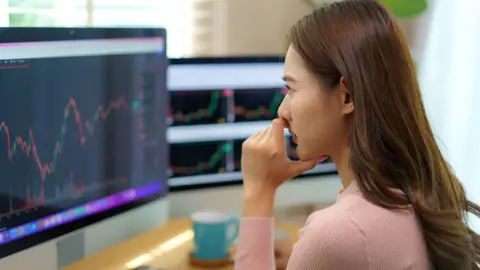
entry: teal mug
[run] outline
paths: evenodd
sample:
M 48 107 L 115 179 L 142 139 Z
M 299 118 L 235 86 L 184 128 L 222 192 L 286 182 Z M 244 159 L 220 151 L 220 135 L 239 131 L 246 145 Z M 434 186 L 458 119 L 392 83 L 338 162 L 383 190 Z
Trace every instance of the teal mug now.
M 192 255 L 195 259 L 207 261 L 212 260 L 220 260 L 228 258 L 230 246 L 235 242 L 238 236 L 239 226 L 239 218 L 228 214 L 212 211 L 198 212 L 192 214 L 191 218 L 193 226 L 194 238 L 194 249 Z

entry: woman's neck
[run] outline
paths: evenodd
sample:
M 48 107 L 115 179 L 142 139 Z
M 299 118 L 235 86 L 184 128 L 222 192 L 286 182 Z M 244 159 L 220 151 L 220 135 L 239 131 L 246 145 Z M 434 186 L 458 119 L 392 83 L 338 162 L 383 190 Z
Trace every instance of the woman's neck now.
M 340 151 L 334 155 L 331 156 L 332 160 L 335 162 L 338 173 L 341 179 L 342 184 L 343 188 L 347 188 L 354 180 L 355 182 L 355 175 L 350 165 L 350 150 L 347 146 Z

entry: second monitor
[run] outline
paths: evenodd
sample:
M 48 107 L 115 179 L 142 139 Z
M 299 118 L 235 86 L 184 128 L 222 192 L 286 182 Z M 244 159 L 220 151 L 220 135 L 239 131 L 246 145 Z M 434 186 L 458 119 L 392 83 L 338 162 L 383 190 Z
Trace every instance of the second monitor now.
M 277 110 L 287 92 L 282 81 L 284 61 L 279 57 L 259 57 L 253 58 L 229 57 L 227 58 L 195 58 L 171 59 L 168 75 L 168 88 L 170 92 L 170 108 L 168 118 L 168 139 L 170 146 L 169 186 L 173 190 L 241 182 L 242 176 L 240 169 L 241 146 L 244 140 L 256 131 L 260 131 L 267 127 L 277 114 Z M 336 172 L 335 164 L 327 160 L 303 175 L 315 175 Z M 295 146 L 287 135 L 287 149 L 290 157 L 295 159 Z

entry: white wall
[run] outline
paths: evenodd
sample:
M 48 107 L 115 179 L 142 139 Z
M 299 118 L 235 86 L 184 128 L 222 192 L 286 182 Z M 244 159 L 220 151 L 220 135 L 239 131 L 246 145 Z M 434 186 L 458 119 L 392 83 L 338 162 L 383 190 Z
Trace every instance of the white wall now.
M 291 25 L 303 16 L 309 13 L 312 10 L 300 0 L 207 0 L 205 1 L 200 1 L 195 8 L 205 11 L 203 14 L 211 13 L 209 18 L 202 17 L 194 20 L 196 27 L 202 29 L 193 39 L 193 55 L 275 55 L 284 54 L 287 48 L 286 35 Z
M 480 137 L 480 128 L 478 116 L 478 101 L 480 97 L 480 38 L 480 16 L 480 2 L 476 0 L 466 0 L 464 1 L 439 1 L 433 12 L 430 30 L 425 37 L 426 42 L 424 54 L 420 63 L 420 79 L 425 102 L 428 113 L 442 150 L 454 171 L 462 182 L 470 199 L 480 205 L 480 145 L 477 141 Z M 476 231 L 480 233 L 480 219 L 472 217 L 470 221 Z
M 226 24 L 228 27 L 226 34 L 227 46 L 226 53 L 230 55 L 247 54 L 285 54 L 287 45 L 286 36 L 289 28 L 300 18 L 310 12 L 310 8 L 298 0 L 229 0 L 226 13 L 228 14 Z
M 298 20 L 313 10 L 301 0 L 213 0 L 202 3 L 202 8 L 212 11 L 210 20 L 201 19 L 195 24 L 200 24 L 211 29 L 211 33 L 203 33 L 195 39 L 194 43 L 206 45 L 195 51 L 199 55 L 281 55 L 285 53 L 287 47 L 286 36 L 291 26 Z M 423 15 L 414 19 L 402 20 L 401 24 L 404 29 L 415 59 L 419 59 L 422 55 L 424 44 L 424 38 L 428 29 L 431 12 L 427 12 Z M 430 0 L 430 6 L 434 5 L 437 0 Z

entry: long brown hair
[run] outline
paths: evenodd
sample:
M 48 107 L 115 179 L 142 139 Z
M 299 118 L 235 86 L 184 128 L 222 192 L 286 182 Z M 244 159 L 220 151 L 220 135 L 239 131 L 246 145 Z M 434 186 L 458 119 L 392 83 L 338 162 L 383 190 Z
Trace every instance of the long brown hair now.
M 391 14 L 383 6 L 372 0 L 346 0 L 326 5 L 306 16 L 293 26 L 289 38 L 292 45 L 300 54 L 311 70 L 318 75 L 320 80 L 333 88 L 344 78 L 346 86 L 350 90 L 355 107 L 350 145 L 351 151 L 350 164 L 356 175 L 357 183 L 365 198 L 378 205 L 392 209 L 412 207 L 421 223 L 430 258 L 435 269 L 448 270 L 479 269 L 475 262 L 480 263 L 480 251 L 479 237 L 466 224 L 467 211 L 480 216 L 480 208 L 466 199 L 464 189 L 444 158 L 437 144 L 425 111 L 413 62 L 401 29 Z M 392 188 L 401 189 L 404 194 L 394 193 Z

